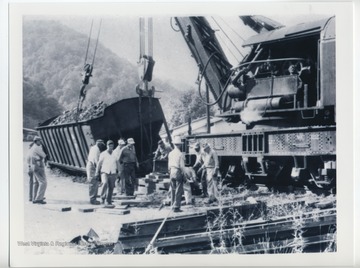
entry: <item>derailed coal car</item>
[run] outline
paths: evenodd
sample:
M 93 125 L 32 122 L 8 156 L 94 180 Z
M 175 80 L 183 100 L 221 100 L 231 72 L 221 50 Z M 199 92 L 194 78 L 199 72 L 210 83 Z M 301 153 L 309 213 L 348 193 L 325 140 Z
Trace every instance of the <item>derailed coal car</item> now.
M 156 149 L 159 138 L 159 132 L 164 122 L 164 115 L 160 104 L 159 99 L 151 97 L 136 97 L 134 98 L 124 99 L 109 105 L 87 120 L 80 120 L 76 122 L 58 123 L 54 124 L 59 116 L 51 118 L 44 122 L 37 128 L 50 154 L 50 165 L 56 167 L 72 172 L 78 172 L 85 173 L 86 161 L 90 146 L 94 144 L 97 139 L 112 140 L 117 144 L 117 140 L 121 137 L 126 139 L 130 137 L 134 138 L 137 155 L 140 165 L 139 174 L 145 174 L 152 170 L 152 159 L 151 154 Z
M 336 174 L 336 82 L 335 17 L 300 24 L 288 27 L 268 24 L 258 23 L 259 16 L 245 16 L 239 18 L 260 34 L 251 37 L 242 45 L 250 49 L 250 53 L 235 67 L 230 67 L 216 37 L 203 17 L 177 18 L 178 25 L 195 59 L 202 70 L 205 80 L 223 112 L 219 115 L 234 125 L 243 123 L 243 130 L 228 128 L 222 133 L 187 136 L 187 152 L 193 154 L 191 149 L 194 142 L 209 143 L 216 150 L 221 160 L 220 171 L 235 183 L 245 180 L 262 182 L 266 184 L 306 184 L 320 188 L 335 188 Z M 218 86 L 222 81 L 222 87 Z

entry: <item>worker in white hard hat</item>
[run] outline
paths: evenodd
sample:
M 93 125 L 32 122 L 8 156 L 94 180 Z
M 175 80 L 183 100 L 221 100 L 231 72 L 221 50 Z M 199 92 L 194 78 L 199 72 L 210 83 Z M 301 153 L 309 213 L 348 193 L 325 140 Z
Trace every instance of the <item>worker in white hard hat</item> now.
M 181 149 L 182 143 L 181 139 L 178 135 L 173 139 L 173 143 L 175 147 L 169 154 L 168 159 L 168 166 L 170 177 L 171 191 L 171 195 L 172 207 L 174 212 L 181 212 L 180 208 L 181 206 L 181 201 L 182 195 L 184 191 L 183 187 L 184 179 L 183 175 L 185 166 L 184 156 L 180 149 Z
M 122 150 L 126 145 L 126 141 L 122 138 L 121 137 L 118 141 L 118 146 L 114 149 L 113 154 L 118 158 L 120 155 L 121 148 Z

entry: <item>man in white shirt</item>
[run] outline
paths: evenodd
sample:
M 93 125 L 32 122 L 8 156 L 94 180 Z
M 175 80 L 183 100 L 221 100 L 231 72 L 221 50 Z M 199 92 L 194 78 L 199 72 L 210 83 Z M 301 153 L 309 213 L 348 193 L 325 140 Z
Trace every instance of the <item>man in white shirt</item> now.
M 193 168 L 197 174 L 198 179 L 200 180 L 202 189 L 202 196 L 200 197 L 208 197 L 207 185 L 206 176 L 206 170 L 201 168 L 204 162 L 203 159 L 203 154 L 205 154 L 201 151 L 201 147 L 199 142 L 197 142 L 194 147 L 194 148 L 196 155 L 196 160 L 193 166 Z
M 98 166 L 99 157 L 101 152 L 100 150 L 100 146 L 105 146 L 104 141 L 100 139 L 96 141 L 96 144 L 91 147 L 89 151 L 86 168 L 87 175 L 87 179 L 89 184 L 89 191 L 90 203 L 94 205 L 98 205 L 101 203 L 100 202 L 96 200 L 98 192 L 99 182 L 95 175 L 97 164 Z
M 105 198 L 108 205 L 112 205 L 112 200 L 113 190 L 115 186 L 115 182 L 117 177 L 117 160 L 113 153 L 114 145 L 113 141 L 109 140 L 107 143 L 107 150 L 106 150 L 100 154 L 99 160 L 98 164 L 96 168 L 96 176 L 99 176 L 101 172 L 101 183 L 102 181 L 101 193 L 102 203 L 105 203 Z
M 182 144 L 181 137 L 176 136 L 173 141 L 175 148 L 169 153 L 168 160 L 168 165 L 170 177 L 171 189 L 171 193 L 172 207 L 174 212 L 181 212 L 180 208 L 182 195 L 184 191 L 183 186 L 184 181 L 183 174 L 185 166 L 184 156 L 180 149 Z
M 203 159 L 204 163 L 202 167 L 201 168 L 202 170 L 206 170 L 206 177 L 208 189 L 209 198 L 208 203 L 212 203 L 217 201 L 218 192 L 217 189 L 217 175 L 219 168 L 219 164 L 218 157 L 216 153 L 210 146 L 207 142 L 204 146 L 204 152 Z
M 42 147 L 41 142 L 41 138 L 35 135 L 34 140 L 34 144 L 31 149 L 30 160 L 30 165 L 33 172 L 34 179 L 33 188 L 33 204 L 46 204 L 44 197 L 47 186 L 47 181 L 45 173 L 45 166 L 44 162 L 46 155 Z

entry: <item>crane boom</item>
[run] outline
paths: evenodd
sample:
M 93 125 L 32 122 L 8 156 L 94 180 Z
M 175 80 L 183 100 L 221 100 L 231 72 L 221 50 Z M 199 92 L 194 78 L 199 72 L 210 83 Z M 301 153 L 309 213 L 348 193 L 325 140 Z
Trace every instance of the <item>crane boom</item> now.
M 285 26 L 280 23 L 275 21 L 264 16 L 258 15 L 254 15 L 256 16 L 240 16 L 240 18 L 244 23 L 246 25 L 253 29 L 255 32 L 260 33 L 270 31 L 284 27 Z
M 176 17 L 175 20 L 199 68 L 201 75 L 203 75 L 210 90 L 218 105 L 221 111 L 225 111 L 229 109 L 230 103 L 223 93 L 231 75 L 231 70 L 232 66 L 227 59 L 215 35 L 215 31 L 211 27 L 207 20 L 203 17 Z

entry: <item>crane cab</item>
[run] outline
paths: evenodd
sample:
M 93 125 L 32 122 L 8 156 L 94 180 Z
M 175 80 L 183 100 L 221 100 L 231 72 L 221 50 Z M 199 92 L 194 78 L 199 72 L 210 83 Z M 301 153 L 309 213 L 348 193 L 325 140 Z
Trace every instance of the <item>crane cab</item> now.
M 252 123 L 256 121 L 269 119 L 274 116 L 278 119 L 283 119 L 289 116 L 293 119 L 299 115 L 301 119 L 320 120 L 328 119 L 330 125 L 334 122 L 335 102 L 335 70 L 336 66 L 335 53 L 335 17 L 325 19 L 313 22 L 300 24 L 292 27 L 286 27 L 259 34 L 248 39 L 242 46 L 250 47 L 251 51 L 239 65 L 232 81 L 233 86 L 228 88 L 229 97 L 233 100 L 231 111 L 240 114 L 241 121 L 245 123 Z M 248 114 L 257 112 L 258 116 L 249 118 Z

